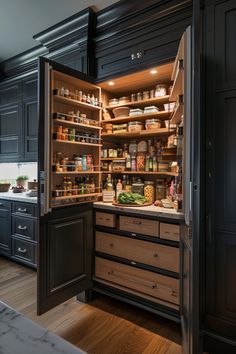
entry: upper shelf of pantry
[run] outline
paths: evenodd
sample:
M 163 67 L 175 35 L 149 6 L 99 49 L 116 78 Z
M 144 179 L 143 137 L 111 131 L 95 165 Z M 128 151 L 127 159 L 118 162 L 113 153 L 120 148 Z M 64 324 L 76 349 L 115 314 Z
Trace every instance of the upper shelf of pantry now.
M 143 89 L 153 88 L 159 84 L 171 84 L 171 78 L 174 62 L 165 64 L 161 65 L 128 75 L 116 78 L 98 84 L 104 90 L 117 96 L 128 93 L 140 91 Z

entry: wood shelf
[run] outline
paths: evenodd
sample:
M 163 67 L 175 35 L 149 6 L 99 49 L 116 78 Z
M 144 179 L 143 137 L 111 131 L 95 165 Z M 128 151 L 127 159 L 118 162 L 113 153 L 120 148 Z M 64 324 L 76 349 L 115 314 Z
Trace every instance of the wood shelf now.
M 78 123 L 67 121 L 60 119 L 53 119 L 53 122 L 56 123 L 67 126 L 70 126 L 77 127 L 89 130 L 100 130 L 103 128 L 96 126 L 88 125 L 86 124 Z
M 179 95 L 183 95 L 183 88 L 184 72 L 183 63 L 182 59 L 179 63 L 178 68 L 176 72 L 176 74 L 171 92 L 170 97 L 170 101 L 176 101 Z
M 123 160 L 126 158 L 124 157 L 108 157 L 106 158 L 102 158 L 99 160 L 104 161 L 110 161 L 113 160 L 111 161 L 116 160 Z
M 128 107 L 143 107 L 155 104 L 160 104 L 169 103 L 169 95 L 164 96 L 160 97 L 159 97 L 147 99 L 145 100 L 135 101 L 129 102 L 122 104 L 118 104 L 104 107 L 108 110 L 112 110 L 115 108 L 127 106 Z
M 150 172 L 144 171 L 124 171 L 120 172 L 114 171 L 102 171 L 102 174 L 115 174 L 132 175 L 159 175 L 174 176 L 178 176 L 178 173 L 170 172 L 156 172 L 148 171 Z
M 99 192 L 99 193 L 82 194 L 78 195 L 67 196 L 55 197 L 51 199 L 55 201 L 70 199 L 76 199 L 90 197 L 98 196 L 102 196 L 102 193 Z
M 99 174 L 102 172 L 100 171 L 71 171 L 61 172 L 53 171 L 53 174 L 60 175 L 83 175 L 88 174 L 86 175 L 91 175 L 95 174 L 93 175 Z
M 129 116 L 117 118 L 113 118 L 108 120 L 102 120 L 102 123 L 124 123 L 134 121 L 141 121 L 152 118 L 156 118 L 166 120 L 170 119 L 170 118 L 172 111 L 158 111 L 160 112 L 141 114 L 143 115 Z
M 180 124 L 180 123 L 182 119 L 184 106 L 183 101 L 183 96 L 179 96 L 179 104 L 178 102 L 177 106 L 173 112 L 171 116 L 170 123 L 171 124 L 176 124 L 176 125 Z
M 157 129 L 143 130 L 139 132 L 135 132 L 115 133 L 104 133 L 102 134 L 102 138 L 119 138 L 123 139 L 130 138 L 136 138 L 155 137 L 167 135 L 172 135 L 174 132 L 174 130 L 171 130 L 167 128 L 159 128 L 161 129 Z
M 57 95 L 54 95 L 53 97 L 55 101 L 61 102 L 61 103 L 65 104 L 72 105 L 95 111 L 99 111 L 102 110 L 102 107 L 95 106 L 87 103 L 76 100 L 69 98 Z
M 78 142 L 66 140 L 61 140 L 55 139 L 52 141 L 59 143 L 64 143 L 73 144 L 85 146 L 101 147 L 102 145 L 103 144 L 98 144 L 88 143 Z

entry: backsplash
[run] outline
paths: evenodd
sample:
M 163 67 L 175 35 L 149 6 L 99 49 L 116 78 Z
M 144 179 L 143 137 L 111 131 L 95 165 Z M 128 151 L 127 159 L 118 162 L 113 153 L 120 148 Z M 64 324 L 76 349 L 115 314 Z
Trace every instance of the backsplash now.
M 0 183 L 5 182 L 9 182 L 13 185 L 15 185 L 17 176 L 23 175 L 27 175 L 28 176 L 30 181 L 32 181 L 37 178 L 37 163 L 33 162 L 28 162 L 30 163 L 1 163 L 0 166 Z

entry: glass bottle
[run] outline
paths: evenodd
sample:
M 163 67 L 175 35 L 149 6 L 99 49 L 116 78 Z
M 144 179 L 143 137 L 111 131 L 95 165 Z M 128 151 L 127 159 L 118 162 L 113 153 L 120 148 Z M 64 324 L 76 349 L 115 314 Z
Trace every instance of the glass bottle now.
M 124 168 L 128 171 L 132 170 L 131 169 L 131 156 L 128 152 L 126 155 L 126 168 Z
M 118 179 L 118 181 L 116 185 L 116 200 L 118 200 L 119 194 L 122 193 L 122 189 L 123 189 L 121 181 L 121 179 Z
M 131 159 L 131 171 L 136 171 L 137 170 L 136 159 L 136 154 L 134 154 L 136 153 L 132 154 Z
M 158 164 L 157 166 L 157 160 L 156 156 L 153 156 L 153 172 L 157 172 L 157 168 Z
M 149 170 L 149 164 L 150 156 L 148 155 L 146 156 L 145 167 L 145 171 L 148 172 Z

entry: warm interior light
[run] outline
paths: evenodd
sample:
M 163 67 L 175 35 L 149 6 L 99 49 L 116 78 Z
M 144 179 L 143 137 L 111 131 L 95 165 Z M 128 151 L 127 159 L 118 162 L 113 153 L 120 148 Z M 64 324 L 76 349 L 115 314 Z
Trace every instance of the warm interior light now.
M 108 84 L 109 86 L 113 86 L 115 83 L 113 81 L 109 81 Z
M 153 70 L 150 70 L 150 74 L 154 75 L 158 73 L 159 72 L 155 69 L 151 69 Z

